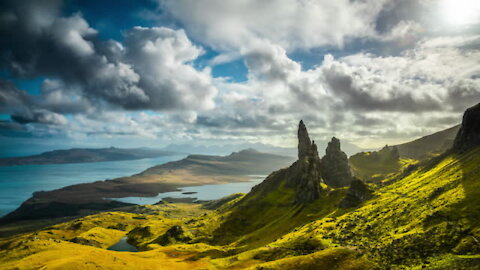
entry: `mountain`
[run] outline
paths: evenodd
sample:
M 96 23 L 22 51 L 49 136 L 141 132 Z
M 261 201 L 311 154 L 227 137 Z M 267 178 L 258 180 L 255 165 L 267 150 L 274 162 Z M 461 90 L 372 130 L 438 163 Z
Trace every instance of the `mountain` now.
M 18 208 L 0 219 L 0 223 L 5 223 L 30 219 L 54 218 L 77 215 L 86 211 L 99 211 L 130 205 L 104 198 L 141 197 L 153 197 L 162 192 L 176 191 L 180 187 L 248 181 L 252 179 L 249 175 L 263 175 L 288 165 L 294 158 L 259 152 L 253 149 L 247 149 L 224 156 L 190 155 L 184 159 L 152 167 L 136 175 L 114 179 L 74 185 L 51 191 L 38 191 Z
M 164 150 L 179 153 L 195 154 L 218 155 L 226 155 L 232 152 L 250 148 L 255 149 L 261 152 L 293 157 L 297 155 L 297 148 L 293 147 L 280 147 L 269 144 L 261 143 L 243 143 L 239 144 L 228 144 L 211 146 L 187 144 L 171 144 L 161 149 Z M 341 143 L 343 149 L 348 156 L 365 150 L 351 143 L 345 141 Z M 325 149 L 328 143 L 326 140 L 317 140 L 316 143 L 319 149 Z
M 133 160 L 138 159 L 159 157 L 160 156 L 173 155 L 177 153 L 163 150 L 143 148 L 136 148 L 126 149 L 112 147 L 108 148 L 76 148 L 64 150 L 57 150 L 45 152 L 38 155 L 20 157 L 0 158 L 0 166 L 27 165 L 59 164 L 68 163 L 102 162 L 103 161 Z
M 454 139 L 460 128 L 460 124 L 442 131 L 437 132 L 433 134 L 417 139 L 413 141 L 397 145 L 400 155 L 403 158 L 415 159 L 419 160 L 431 157 L 433 155 L 441 154 L 452 147 Z
M 315 269 L 319 270 L 408 269 L 432 269 L 439 270 L 462 269 L 477 270 L 480 264 L 480 131 L 479 126 L 480 106 L 476 105 L 466 112 L 452 148 L 442 154 L 418 163 L 408 170 L 393 176 L 387 174 L 377 183 L 367 184 L 353 176 L 349 188 L 325 184 L 321 160 L 318 155 L 317 144 L 311 139 L 303 122 L 298 126 L 298 158 L 290 166 L 273 172 L 247 194 L 235 194 L 217 201 L 204 204 L 172 204 L 163 202 L 156 205 L 128 207 L 85 217 L 51 226 L 38 231 L 0 239 L 0 269 L 184 269 L 282 269 L 292 270 Z M 395 147 L 385 147 L 379 157 L 364 160 L 402 159 Z M 106 249 L 122 242 L 136 247 L 141 252 L 119 252 Z M 342 154 L 342 158 L 331 159 L 344 163 Z M 333 147 L 338 150 L 334 139 Z M 335 168 L 343 168 L 336 163 Z

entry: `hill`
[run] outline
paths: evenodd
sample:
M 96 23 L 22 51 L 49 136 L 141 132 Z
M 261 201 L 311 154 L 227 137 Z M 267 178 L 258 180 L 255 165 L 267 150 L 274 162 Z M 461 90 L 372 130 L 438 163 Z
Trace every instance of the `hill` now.
M 431 157 L 431 156 L 440 154 L 451 148 L 454 140 L 460 128 L 460 125 L 458 125 L 435 133 L 427 136 L 422 137 L 413 141 L 397 145 L 401 158 L 414 159 L 420 160 Z
M 411 167 L 419 161 L 411 159 L 403 158 L 400 157 L 398 147 L 396 146 L 386 146 L 379 151 L 365 152 L 361 152 L 354 155 L 349 158 L 349 163 L 355 176 L 365 181 L 372 182 L 377 182 L 392 177 L 396 174 L 400 173 L 408 168 L 413 168 Z
M 57 150 L 46 152 L 36 155 L 22 157 L 0 158 L 0 166 L 27 165 L 61 164 L 66 163 L 75 163 L 98 162 L 107 161 L 130 160 L 158 157 L 161 156 L 173 155 L 177 153 L 169 151 L 144 148 L 136 148 L 126 149 L 112 147 L 108 148 L 78 148 L 63 150 Z

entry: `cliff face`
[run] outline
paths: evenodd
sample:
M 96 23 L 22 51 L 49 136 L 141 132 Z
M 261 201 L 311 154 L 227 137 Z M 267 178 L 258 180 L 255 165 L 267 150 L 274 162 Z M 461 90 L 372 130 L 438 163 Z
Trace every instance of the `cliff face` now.
M 480 103 L 466 110 L 463 116 L 462 124 L 460 129 L 454 141 L 453 150 L 458 152 L 462 152 L 474 147 L 480 145 Z
M 320 161 L 316 144 L 309 139 L 308 132 L 302 120 L 299 124 L 298 135 L 299 144 L 298 147 L 298 154 L 299 160 L 292 165 L 291 169 L 295 171 L 293 177 L 289 179 L 289 184 L 296 186 L 296 194 L 295 203 L 302 203 L 309 202 L 319 198 L 321 190 L 320 183 L 321 182 Z
M 326 149 L 326 155 L 322 158 L 321 162 L 322 162 L 321 168 L 322 174 L 323 179 L 326 184 L 333 187 L 342 187 L 349 186 L 352 180 L 352 176 L 348 161 L 347 155 L 341 150 L 340 146 L 340 142 L 337 138 L 333 137 L 329 143 Z

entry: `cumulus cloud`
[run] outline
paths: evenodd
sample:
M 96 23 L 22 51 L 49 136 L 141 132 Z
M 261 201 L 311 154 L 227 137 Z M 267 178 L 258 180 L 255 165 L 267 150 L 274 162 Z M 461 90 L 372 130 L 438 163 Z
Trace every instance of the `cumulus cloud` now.
M 0 113 L 11 113 L 17 108 L 27 106 L 32 102 L 30 96 L 23 91 L 16 88 L 12 83 L 5 80 L 0 79 Z
M 376 16 L 382 9 L 383 5 L 386 1 L 350 1 L 346 0 L 328 1 L 306 1 L 288 0 L 256 1 L 252 0 L 238 1 L 225 1 L 209 0 L 205 1 L 185 0 L 159 0 L 162 9 L 181 23 L 194 38 L 216 49 L 229 51 L 234 50 L 248 49 L 260 40 L 267 40 L 279 45 L 289 51 L 297 49 L 307 49 L 326 45 L 343 46 L 346 40 L 354 38 L 373 36 Z
M 144 90 L 149 99 L 145 104 L 139 103 L 138 108 L 158 108 L 173 109 L 178 108 L 182 109 L 199 110 L 212 109 L 214 105 L 213 99 L 217 93 L 209 69 L 199 71 L 189 64 L 203 53 L 202 49 L 192 44 L 186 35 L 184 31 L 160 27 L 148 28 L 136 27 L 127 32 L 125 41 L 126 51 L 126 59 L 134 68 L 135 72 L 142 74 L 137 85 Z M 130 105 L 135 108 L 134 104 Z
M 11 39 L 0 39 L 0 67 L 18 78 L 46 77 L 37 96 L 31 95 L 8 82 L 0 81 L 0 113 L 11 114 L 13 122 L 1 123 L 0 128 L 48 134 L 62 133 L 73 138 L 96 136 L 104 138 L 139 137 L 154 140 L 243 140 L 281 145 L 295 145 L 295 128 L 299 119 L 306 120 L 315 139 L 327 140 L 333 135 L 368 146 L 386 142 L 393 143 L 427 134 L 455 124 L 464 109 L 480 100 L 479 37 L 471 34 L 425 36 L 426 27 L 418 12 L 408 13 L 416 8 L 424 8 L 422 1 L 347 1 L 279 1 L 226 1 L 158 0 L 166 15 L 176 20 L 179 28 L 155 27 L 136 27 L 124 31 L 124 38 L 121 42 L 101 39 L 99 34 L 80 13 L 66 16 L 61 13 L 61 1 L 23 1 L 4 1 L 0 3 L 0 35 Z M 247 81 L 241 83 L 213 77 L 209 67 L 199 68 L 195 63 L 207 51 L 203 46 L 219 54 L 205 61 L 213 66 L 241 58 L 247 69 Z M 323 60 L 307 68 L 291 55 L 301 50 L 313 55 L 319 47 L 322 53 L 333 48 L 337 52 L 350 43 L 360 46 L 374 42 L 378 50 L 366 46 L 352 52 L 346 51 L 336 56 L 326 53 Z
M 18 113 L 12 114 L 11 118 L 16 122 L 21 124 L 34 123 L 48 124 L 57 125 L 64 125 L 68 122 L 66 118 L 62 115 L 45 110 L 41 109 L 35 109 L 31 110 L 18 111 Z
M 134 28 L 127 33 L 125 45 L 114 41 L 104 41 L 99 38 L 97 33 L 79 13 L 66 17 L 60 16 L 61 1 L 45 1 L 45 6 L 40 7 L 36 1 L 21 0 L 23 1 L 6 1 L 2 3 L 2 13 L 0 13 L 0 35 L 6 38 L 0 40 L 0 67 L 7 69 L 16 76 L 22 78 L 45 76 L 57 78 L 68 88 L 78 88 L 87 98 L 100 99 L 111 105 L 131 110 L 147 109 L 158 110 L 184 109 L 191 106 L 195 109 L 209 109 L 213 107 L 213 99 L 217 91 L 212 84 L 212 79 L 208 70 L 197 71 L 188 63 L 200 55 L 202 51 L 191 43 L 183 31 L 164 28 Z
M 0 113 L 9 114 L 11 115 L 11 119 L 16 122 L 21 124 L 34 123 L 38 123 L 50 125 L 64 125 L 69 121 L 62 115 L 43 108 L 41 106 L 33 97 L 15 87 L 12 83 L 0 79 Z
M 228 83 L 218 86 L 224 90 L 220 97 L 221 113 L 207 113 L 199 115 L 197 123 L 211 128 L 226 127 L 239 130 L 260 129 L 269 130 L 267 138 L 282 137 L 276 130 L 288 130 L 289 126 L 294 127 L 299 118 L 309 121 L 313 133 L 320 137 L 335 135 L 368 145 L 380 140 L 396 143 L 406 139 L 426 134 L 459 123 L 462 111 L 480 100 L 480 87 L 478 61 L 480 55 L 478 50 L 467 49 L 478 40 L 467 37 L 460 42 L 457 37 L 448 44 L 444 39 L 441 46 L 431 46 L 439 42 L 432 39 L 426 39 L 420 42 L 413 48 L 404 52 L 398 56 L 380 56 L 369 53 L 360 53 L 337 58 L 327 54 L 320 65 L 308 70 L 302 70 L 300 64 L 292 60 L 281 47 L 272 44 L 253 49 L 245 55 L 245 63 L 249 70 L 249 81 L 241 84 Z M 415 122 L 423 125 L 411 125 Z

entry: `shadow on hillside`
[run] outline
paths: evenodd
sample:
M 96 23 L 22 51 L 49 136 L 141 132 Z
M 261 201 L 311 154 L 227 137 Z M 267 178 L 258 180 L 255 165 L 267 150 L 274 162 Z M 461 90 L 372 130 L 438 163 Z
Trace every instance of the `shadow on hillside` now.
M 450 211 L 449 216 L 454 218 L 462 224 L 459 225 L 471 227 L 471 229 L 480 225 L 480 147 L 463 154 L 457 154 L 458 160 L 461 170 L 461 181 L 460 185 L 462 186 L 464 194 L 464 199 L 450 207 Z M 469 224 L 464 224 L 467 220 Z
M 433 213 L 424 225 L 424 230 L 433 229 L 429 232 L 434 232 L 439 235 L 442 247 L 447 252 L 452 252 L 458 254 L 478 254 L 480 251 L 480 245 L 478 235 L 476 237 L 474 230 L 479 227 L 480 223 L 480 147 L 464 153 L 452 153 L 451 155 L 455 158 L 460 170 L 454 177 L 460 178 L 454 180 L 447 186 L 437 189 L 432 195 L 433 199 L 452 189 L 459 187 L 464 194 L 458 195 L 463 197 L 457 202 L 450 205 L 445 209 Z M 439 226 L 434 228 L 435 224 Z

